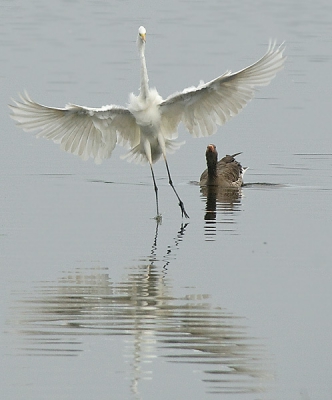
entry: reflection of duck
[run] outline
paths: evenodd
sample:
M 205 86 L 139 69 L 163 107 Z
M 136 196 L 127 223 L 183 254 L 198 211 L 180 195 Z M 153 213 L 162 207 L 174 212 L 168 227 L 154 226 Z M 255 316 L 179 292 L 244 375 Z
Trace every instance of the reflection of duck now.
M 212 211 L 210 210 L 216 211 L 216 202 L 222 205 L 222 209 L 232 210 L 236 204 L 241 204 L 242 190 L 241 188 L 224 188 L 216 186 L 211 185 L 209 186 L 201 186 L 200 192 L 203 196 L 207 198 L 207 202 L 206 209 Z
M 201 186 L 200 190 L 202 195 L 206 200 L 205 213 L 204 220 L 206 221 L 205 226 L 205 230 L 206 240 L 215 240 L 215 238 L 217 227 L 217 214 L 220 214 L 221 218 L 219 222 L 227 225 L 219 225 L 219 230 L 224 230 L 228 232 L 233 232 L 236 228 L 231 226 L 235 221 L 236 215 L 239 214 L 235 212 L 241 210 L 241 204 L 242 188 L 225 188 L 215 185 Z
M 217 186 L 221 188 L 240 188 L 243 184 L 243 176 L 248 167 L 242 167 L 240 163 L 234 159 L 238 155 L 242 153 L 236 153 L 232 155 L 227 155 L 218 161 L 218 155 L 215 144 L 209 144 L 207 147 L 206 154 L 207 168 L 202 174 L 200 178 L 200 186 Z

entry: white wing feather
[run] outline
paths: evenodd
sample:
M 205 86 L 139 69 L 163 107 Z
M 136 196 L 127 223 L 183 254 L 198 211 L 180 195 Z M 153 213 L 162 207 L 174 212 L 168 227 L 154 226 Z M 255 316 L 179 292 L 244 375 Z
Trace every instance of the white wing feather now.
M 223 125 L 231 118 L 239 113 L 254 96 L 256 86 L 263 86 L 268 85 L 275 76 L 278 71 L 282 69 L 286 57 L 283 56 L 284 47 L 281 45 L 277 49 L 275 43 L 270 43 L 266 54 L 254 64 L 235 73 L 228 71 L 219 77 L 206 84 L 202 83 L 197 87 L 186 88 L 182 93 L 176 93 L 170 96 L 160 104 L 161 120 L 161 129 L 165 137 L 169 136 L 177 130 L 178 124 L 182 121 L 190 133 L 195 137 L 199 137 L 212 135 L 216 130 L 218 125 Z
M 112 105 L 99 108 L 92 108 L 69 104 L 62 108 L 53 108 L 42 105 L 35 102 L 25 93 L 19 102 L 14 101 L 15 105 L 10 105 L 11 111 L 11 117 L 26 131 L 40 130 L 36 137 L 43 137 L 60 144 L 62 149 L 68 152 L 79 156 L 85 160 L 90 157 L 94 159 L 96 163 L 101 163 L 104 159 L 109 158 L 117 142 L 125 146 L 129 142 L 130 147 L 136 146 L 139 142 L 140 138 L 139 128 L 137 125 L 134 117 L 128 109 Z
M 99 108 L 92 108 L 70 104 L 62 108 L 52 108 L 34 102 L 27 94 L 21 95 L 21 101 L 14 101 L 15 105 L 10 105 L 12 118 L 26 131 L 40 130 L 36 137 L 44 137 L 60 144 L 63 150 L 79 156 L 84 159 L 93 158 L 96 163 L 100 163 L 105 159 L 110 157 L 116 144 L 127 145 L 131 150 L 127 156 L 128 160 L 147 161 L 142 139 L 141 126 L 147 127 L 152 126 L 158 122 L 158 129 L 165 140 L 164 146 L 168 152 L 176 149 L 181 144 L 175 144 L 174 140 L 177 136 L 177 128 L 181 120 L 194 137 L 208 136 L 216 132 L 217 125 L 222 125 L 241 111 L 254 96 L 256 86 L 263 86 L 269 84 L 278 71 L 282 69 L 285 59 L 283 55 L 284 46 L 276 48 L 275 43 L 270 43 L 268 50 L 262 58 L 252 65 L 233 74 L 229 71 L 208 83 L 202 83 L 197 87 L 188 88 L 179 93 L 175 93 L 163 101 L 154 88 L 150 90 L 149 97 L 144 99 L 143 104 L 141 96 L 131 96 L 129 109 L 113 105 L 106 106 Z M 157 130 L 154 135 L 144 138 L 149 140 L 152 149 L 157 154 L 153 161 L 158 159 L 162 151 L 157 139 Z

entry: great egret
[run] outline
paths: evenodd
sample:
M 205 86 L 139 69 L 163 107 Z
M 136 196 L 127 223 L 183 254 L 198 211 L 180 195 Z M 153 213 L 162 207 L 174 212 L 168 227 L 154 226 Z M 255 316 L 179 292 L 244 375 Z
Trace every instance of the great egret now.
M 285 59 L 283 55 L 284 47 L 270 42 L 268 49 L 264 56 L 252 65 L 235 73 L 228 71 L 219 77 L 207 83 L 201 83 L 196 87 L 190 87 L 163 100 L 155 88 L 149 88 L 145 55 L 146 29 L 140 26 L 137 41 L 141 64 L 141 83 L 139 95 L 130 94 L 128 107 L 112 105 L 95 108 L 69 104 L 62 108 L 48 107 L 34 102 L 26 92 L 20 96 L 21 101 L 14 101 L 15 105 L 10 105 L 12 118 L 26 131 L 39 130 L 37 137 L 44 137 L 60 144 L 63 150 L 79 156 L 85 160 L 91 157 L 97 164 L 110 157 L 116 144 L 127 145 L 131 149 L 126 156 L 129 161 L 148 162 L 150 166 L 155 193 L 157 212 L 157 219 L 161 219 L 158 202 L 158 190 L 152 165 L 163 155 L 170 185 L 178 199 L 183 217 L 188 217 L 183 204 L 173 184 L 165 153 L 178 149 L 182 143 L 176 142 L 178 125 L 181 121 L 194 137 L 208 136 L 216 132 L 217 125 L 222 125 L 242 110 L 255 94 L 255 87 L 267 85 L 283 67 Z
M 236 153 L 232 155 L 227 155 L 218 161 L 218 153 L 214 144 L 211 144 L 207 146 L 206 154 L 207 168 L 202 174 L 200 178 L 200 186 L 216 186 L 220 188 L 240 188 L 243 184 L 243 176 L 248 167 L 242 167 L 240 163 L 234 158 L 241 153 Z

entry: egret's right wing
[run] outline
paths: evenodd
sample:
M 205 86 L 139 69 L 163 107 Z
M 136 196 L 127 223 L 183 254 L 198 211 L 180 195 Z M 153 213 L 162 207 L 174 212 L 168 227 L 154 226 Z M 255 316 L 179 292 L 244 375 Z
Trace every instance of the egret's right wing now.
M 17 123 L 21 127 L 26 131 L 40 131 L 36 136 L 52 140 L 56 143 L 61 144 L 61 148 L 66 151 L 79 156 L 85 160 L 90 157 L 94 159 L 96 163 L 101 163 L 103 159 L 109 158 L 117 142 L 123 145 L 129 142 L 131 148 L 139 143 L 139 130 L 134 117 L 128 109 L 112 105 L 106 106 L 99 108 L 92 108 L 70 104 L 67 105 L 63 108 L 53 108 L 42 105 L 35 102 L 26 93 L 21 96 L 21 101 L 14 101 L 15 105 L 10 105 L 11 112 L 11 116 Z
M 275 76 L 278 71 L 282 69 L 285 61 L 285 56 L 283 56 L 284 46 L 276 47 L 275 43 L 270 43 L 267 51 L 262 58 L 250 66 L 235 73 L 227 72 L 215 79 L 207 83 L 202 83 L 196 87 L 191 87 L 170 96 L 160 104 L 161 120 L 161 127 L 165 137 L 169 136 L 177 130 L 178 124 L 182 121 L 190 133 L 196 137 L 208 136 L 214 134 L 218 125 L 222 125 L 239 113 L 254 96 L 257 86 L 263 86 L 268 85 Z

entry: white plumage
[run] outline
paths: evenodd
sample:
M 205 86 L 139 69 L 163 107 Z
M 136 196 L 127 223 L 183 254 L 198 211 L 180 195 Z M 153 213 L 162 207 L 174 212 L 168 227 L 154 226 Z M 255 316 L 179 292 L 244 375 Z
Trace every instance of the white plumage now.
M 178 125 L 181 121 L 194 137 L 209 136 L 216 132 L 217 125 L 222 125 L 241 111 L 254 96 L 256 86 L 266 86 L 283 67 L 285 59 L 283 55 L 284 46 L 276 47 L 275 43 L 270 43 L 267 51 L 263 57 L 250 66 L 235 73 L 228 71 L 219 77 L 207 83 L 201 83 L 196 87 L 191 87 L 170 96 L 164 101 L 157 91 L 148 87 L 148 78 L 144 52 L 145 52 L 146 31 L 144 27 L 140 27 L 137 41 L 141 62 L 141 85 L 139 95 L 130 94 L 128 108 L 112 105 L 95 108 L 69 104 L 62 108 L 48 107 L 34 102 L 25 91 L 20 101 L 14 101 L 15 105 L 10 105 L 12 118 L 26 131 L 39 131 L 36 137 L 44 137 L 60 144 L 63 150 L 79 156 L 85 160 L 91 157 L 97 164 L 110 157 L 116 144 L 127 145 L 131 149 L 126 157 L 130 161 L 149 162 L 152 174 L 156 196 L 157 210 L 157 217 L 160 218 L 158 203 L 157 187 L 151 165 L 163 155 L 166 165 L 170 184 L 178 198 L 182 214 L 188 216 L 172 182 L 165 154 L 175 150 L 182 144 L 176 142 Z

